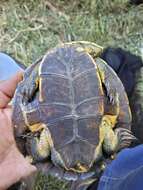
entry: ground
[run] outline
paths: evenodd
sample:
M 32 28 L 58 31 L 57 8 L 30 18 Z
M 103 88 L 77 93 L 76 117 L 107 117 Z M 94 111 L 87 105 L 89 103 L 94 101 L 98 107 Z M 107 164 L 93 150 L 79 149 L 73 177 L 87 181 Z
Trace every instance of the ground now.
M 143 55 L 143 5 L 137 6 L 133 6 L 129 5 L 128 0 L 67 0 L 5 0 L 1 0 L 0 5 L 0 50 L 8 53 L 18 60 L 20 62 L 29 65 L 44 54 L 50 48 L 64 41 L 79 40 L 86 40 L 95 42 L 100 45 L 105 47 L 110 46 L 117 47 L 121 47 L 134 53 L 139 55 Z M 47 178 L 39 174 L 38 180 L 35 186 L 34 190 L 59 190 L 67 190 L 66 185 L 62 183 L 50 178 L 47 187 Z

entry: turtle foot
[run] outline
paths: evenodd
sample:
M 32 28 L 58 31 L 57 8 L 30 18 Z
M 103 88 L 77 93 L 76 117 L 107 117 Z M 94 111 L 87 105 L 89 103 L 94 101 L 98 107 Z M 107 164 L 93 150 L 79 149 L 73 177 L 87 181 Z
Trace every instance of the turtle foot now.
M 117 148 L 118 151 L 122 149 L 122 148 L 129 147 L 129 145 L 130 145 L 132 141 L 136 141 L 137 139 L 132 133 L 130 130 L 122 128 L 117 128 L 116 130 L 115 128 L 115 133 L 117 136 L 119 141 L 118 146 L 118 150 Z
M 119 97 L 118 93 L 114 90 L 112 90 L 114 89 L 110 90 L 109 97 L 110 102 L 114 107 L 115 105 L 115 110 L 117 111 L 115 111 L 117 115 L 118 113 L 119 115 Z
M 30 102 L 32 100 L 37 88 L 36 82 L 32 82 L 30 85 L 28 81 L 24 83 L 21 89 L 21 93 L 23 98 L 23 102 L 22 100 L 23 105 L 27 105 L 29 101 Z

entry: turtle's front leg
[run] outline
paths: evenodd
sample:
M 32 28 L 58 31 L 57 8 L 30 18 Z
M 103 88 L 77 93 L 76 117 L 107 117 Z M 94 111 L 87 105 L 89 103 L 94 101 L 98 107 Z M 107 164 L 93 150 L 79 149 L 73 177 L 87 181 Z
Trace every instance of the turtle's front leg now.
M 101 80 L 101 81 L 105 88 L 105 92 L 108 98 L 109 102 L 105 103 L 105 106 L 109 115 L 114 115 L 115 117 L 115 121 L 117 121 L 120 125 L 122 127 L 126 129 L 131 130 L 131 122 L 132 120 L 131 113 L 129 105 L 129 102 L 124 87 L 122 83 L 116 74 L 113 70 L 113 69 L 108 66 L 102 59 L 98 58 L 96 60 L 97 65 L 99 69 L 99 73 Z M 115 126 L 116 122 L 113 126 L 114 128 Z
M 39 82 L 38 69 L 39 69 L 38 65 L 37 65 L 30 74 L 28 78 L 27 76 L 26 79 L 20 83 L 20 89 L 21 87 L 20 91 L 23 96 L 23 104 L 27 104 L 30 100 L 31 101 L 37 90 L 39 86 Z

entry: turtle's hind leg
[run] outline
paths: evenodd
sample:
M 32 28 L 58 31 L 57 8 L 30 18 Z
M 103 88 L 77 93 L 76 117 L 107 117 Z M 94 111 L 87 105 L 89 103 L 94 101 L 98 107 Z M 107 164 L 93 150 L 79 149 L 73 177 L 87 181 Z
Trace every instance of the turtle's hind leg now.
M 109 117 L 104 116 L 104 117 L 102 121 L 102 125 L 100 130 L 103 131 L 100 133 L 102 133 L 104 137 L 103 140 L 103 149 L 106 154 L 110 155 L 116 152 L 116 151 L 118 144 L 118 138 L 116 134 L 114 132 L 112 128 L 112 126 L 109 119 L 107 118 Z
M 41 133 L 39 138 L 37 137 L 33 137 L 32 139 L 28 140 L 27 144 L 28 146 L 28 152 L 32 157 L 34 161 L 42 161 L 46 159 L 47 159 L 50 154 L 50 146 L 48 136 L 46 129 L 43 129 Z
M 128 147 L 132 141 L 137 139 L 133 136 L 131 131 L 125 128 L 121 128 L 121 127 L 113 129 L 110 121 L 106 115 L 105 115 L 102 122 L 102 126 L 101 128 L 103 136 L 104 134 L 103 147 L 104 151 L 109 155 L 111 155 L 117 152 L 123 148 Z
M 123 128 L 117 128 L 114 130 L 116 135 L 118 139 L 118 144 L 117 151 L 119 151 L 124 148 L 126 147 L 130 147 L 128 146 L 130 145 L 132 141 L 137 141 L 137 139 L 132 133 L 130 130 Z

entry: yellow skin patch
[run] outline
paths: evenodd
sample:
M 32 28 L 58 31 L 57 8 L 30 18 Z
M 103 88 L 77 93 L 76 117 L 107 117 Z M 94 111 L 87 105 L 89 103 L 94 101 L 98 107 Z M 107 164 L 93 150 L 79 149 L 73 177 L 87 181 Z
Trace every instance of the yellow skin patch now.
M 105 115 L 102 120 L 102 122 L 100 128 L 100 143 L 102 143 L 105 138 L 106 134 L 111 130 L 113 129 L 111 128 L 113 128 L 115 123 L 117 122 L 115 120 L 113 125 L 111 120 L 110 122 L 110 118 L 109 115 Z
M 32 132 L 37 132 L 41 130 L 42 128 L 43 130 L 43 125 L 40 123 L 39 123 L 32 125 L 28 126 L 29 130 Z
M 103 143 L 104 141 L 104 144 L 109 151 L 113 151 L 117 149 L 116 148 L 118 144 L 118 138 L 116 134 L 114 133 L 113 128 L 116 123 L 116 122 L 114 119 L 113 121 L 111 120 L 110 119 L 108 115 L 107 116 L 105 115 L 102 121 L 102 123 L 100 129 L 100 144 L 101 142 Z
M 117 115 L 105 115 L 103 118 L 103 125 L 110 126 L 111 126 L 113 129 L 117 121 Z M 105 124 L 104 125 L 104 123 L 105 123 Z
M 37 149 L 38 153 L 41 157 L 46 158 L 50 155 L 50 147 L 49 140 L 46 134 L 46 132 L 47 131 L 43 130 L 40 135 L 40 141 L 39 139 L 35 139 L 37 140 Z

